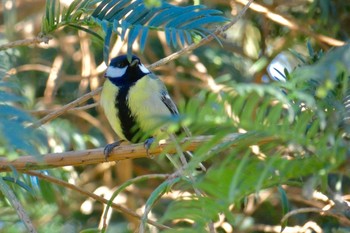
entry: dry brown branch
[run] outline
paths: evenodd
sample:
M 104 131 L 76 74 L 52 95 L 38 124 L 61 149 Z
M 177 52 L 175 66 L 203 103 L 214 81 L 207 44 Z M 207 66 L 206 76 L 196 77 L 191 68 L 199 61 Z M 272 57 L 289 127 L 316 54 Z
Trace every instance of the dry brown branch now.
M 72 151 L 60 153 L 53 153 L 47 154 L 42 157 L 36 156 L 22 156 L 15 160 L 10 161 L 4 157 L 0 157 L 0 172 L 9 171 L 13 168 L 19 171 L 28 170 L 36 170 L 67 166 L 78 166 L 101 163 L 109 161 L 118 161 L 128 159 L 132 159 L 144 157 L 147 157 L 145 148 L 142 143 L 141 144 L 121 145 L 119 147 L 115 148 L 106 161 L 105 157 L 103 153 L 103 148 L 93 149 L 81 151 Z M 196 149 L 201 145 L 211 140 L 214 136 L 200 136 L 193 138 L 186 138 L 179 143 L 184 148 L 182 149 L 192 151 Z M 176 153 L 176 148 L 172 146 L 171 140 L 168 140 L 156 147 L 152 148 L 149 152 L 151 156 L 155 156 L 165 151 L 169 153 Z M 241 134 L 236 133 L 229 135 L 222 140 L 222 142 L 234 142 Z M 276 139 L 270 138 L 265 138 L 259 142 L 263 144 Z
M 88 93 L 69 103 L 65 105 L 61 108 L 57 110 L 52 112 L 39 120 L 31 125 L 31 127 L 36 128 L 37 128 L 46 123 L 56 118 L 64 113 L 69 110 L 85 102 L 91 98 L 95 95 L 101 92 L 102 88 L 103 87 L 100 87 L 95 90 Z
M 42 115 L 46 115 L 56 111 L 60 109 L 60 108 L 55 107 L 57 108 L 50 109 L 36 110 L 31 110 L 27 111 L 29 114 L 34 115 L 38 115 L 38 116 Z M 89 109 L 97 107 L 100 104 L 96 103 L 91 103 L 93 104 L 89 104 L 78 107 L 74 107 L 74 108 L 68 110 L 67 112 L 71 113 L 74 112 L 84 111 Z
M 72 184 L 56 178 L 34 171 L 26 171 L 25 173 L 29 175 L 39 177 L 37 178 L 45 180 L 51 183 L 55 183 L 56 184 L 72 190 L 89 197 L 104 204 L 108 204 L 108 200 L 97 195 L 93 193 L 87 191 L 79 187 Z M 120 212 L 125 213 L 138 219 L 141 219 L 141 216 L 127 208 L 112 202 L 111 207 L 116 210 Z M 169 229 L 169 227 L 148 219 L 147 222 L 148 223 L 152 225 L 157 227 L 157 228 L 165 230 L 165 229 Z
M 230 22 L 217 29 L 213 34 L 206 37 L 197 43 L 193 43 L 190 45 L 152 64 L 148 66 L 149 69 L 153 69 L 157 67 L 165 64 L 179 57 L 184 54 L 197 48 L 213 40 L 217 36 L 222 34 L 231 27 L 239 20 L 241 19 L 251 3 L 254 1 L 250 0 L 247 4 L 237 16 Z M 54 112 L 53 112 L 39 120 L 32 125 L 32 127 L 36 128 L 58 117 L 63 114 L 70 109 L 85 102 L 102 91 L 102 87 L 100 87 L 95 90 L 88 93 L 71 102 Z
M 350 226 L 350 220 L 345 217 L 345 216 L 333 213 L 331 210 L 325 210 L 318 208 L 310 207 L 306 207 L 308 208 L 301 208 L 293 210 L 287 213 L 281 220 L 281 222 L 283 222 L 287 221 L 287 219 L 294 215 L 304 213 L 311 213 L 309 212 L 318 213 L 324 216 L 331 216 L 339 220 L 343 225 Z
M 345 42 L 323 35 L 315 33 L 311 31 L 306 27 L 303 25 L 298 24 L 295 20 L 289 19 L 285 16 L 276 13 L 271 11 L 267 8 L 257 3 L 254 3 L 250 5 L 250 9 L 254 11 L 265 15 L 266 17 L 275 22 L 292 30 L 300 31 L 301 32 L 316 39 L 318 41 L 333 46 L 341 46 L 345 45 Z M 245 5 L 248 3 L 248 0 L 235 0 L 237 3 Z
M 38 36 L 36 37 L 31 39 L 27 39 L 21 40 L 16 41 L 1 45 L 0 46 L 0 51 L 20 46 L 27 46 L 35 44 L 39 44 L 43 42 L 47 44 L 51 38 L 52 37 L 46 36 Z
M 282 233 L 280 232 L 287 233 L 299 233 L 310 232 L 311 229 L 313 231 L 311 232 L 319 233 L 323 232 L 321 228 L 316 223 L 312 221 L 309 221 L 302 226 L 295 225 L 297 226 L 289 226 L 282 228 L 282 226 L 278 225 L 272 226 L 274 225 L 256 224 L 254 225 L 247 230 L 243 231 L 244 232 L 261 232 L 278 233 Z

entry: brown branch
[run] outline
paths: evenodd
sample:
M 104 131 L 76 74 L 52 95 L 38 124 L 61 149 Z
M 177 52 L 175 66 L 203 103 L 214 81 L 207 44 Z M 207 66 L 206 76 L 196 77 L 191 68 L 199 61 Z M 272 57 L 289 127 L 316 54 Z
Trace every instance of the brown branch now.
M 281 219 L 281 223 L 286 221 L 289 218 L 294 215 L 296 215 L 302 213 L 308 213 L 312 212 L 314 213 L 318 213 L 323 216 L 331 216 L 339 220 L 343 225 L 350 226 L 350 220 L 346 217 L 342 215 L 333 213 L 331 210 L 325 210 L 317 208 L 311 207 L 307 207 L 305 208 L 301 208 L 293 210 L 289 212 Z
M 275 22 L 292 30 L 299 31 L 309 36 L 313 37 L 318 41 L 333 46 L 341 46 L 345 45 L 345 42 L 320 34 L 315 33 L 309 30 L 303 25 L 297 24 L 299 23 L 291 19 L 288 19 L 287 17 L 277 13 L 273 12 L 264 6 L 257 3 L 253 3 L 250 7 L 253 11 L 260 13 L 264 15 L 271 20 Z M 245 5 L 248 3 L 248 0 L 234 0 L 238 3 Z
M 239 20 L 241 19 L 246 11 L 249 7 L 249 5 L 255 0 L 250 0 L 238 15 L 230 22 L 217 29 L 213 34 L 206 37 L 201 40 L 197 43 L 193 43 L 177 52 L 174 53 L 148 66 L 149 70 L 155 68 L 165 64 L 181 56 L 181 55 L 193 50 L 213 40 L 217 36 L 222 34 L 231 27 Z M 58 117 L 63 114 L 70 109 L 85 102 L 102 91 L 102 87 L 100 87 L 95 90 L 88 93 L 80 97 L 74 101 L 69 103 L 58 110 L 53 112 L 34 123 L 32 127 L 36 128 Z
M 42 179 L 55 184 L 68 188 L 86 196 L 90 197 L 95 200 L 105 204 L 108 204 L 109 200 L 108 200 L 97 195 L 93 193 L 87 191 L 79 187 L 72 184 L 56 178 L 34 171 L 26 171 L 25 173 L 29 175 L 39 177 L 37 178 Z M 141 216 L 129 209 L 117 204 L 112 202 L 111 205 L 112 208 L 120 212 L 125 213 L 136 218 L 140 220 Z M 165 230 L 166 229 L 170 229 L 170 228 L 166 226 L 151 220 L 147 219 L 147 223 L 157 227 L 157 228 Z
M 71 102 L 65 105 L 61 108 L 57 110 L 52 112 L 39 120 L 31 125 L 31 127 L 36 128 L 37 128 L 46 123 L 54 119 L 71 109 L 85 102 L 91 98 L 95 95 L 101 92 L 102 88 L 103 87 L 100 87 L 95 90 L 90 92 Z
M 67 166 L 82 166 L 106 162 L 147 157 L 147 154 L 143 144 L 139 144 L 121 145 L 115 148 L 106 160 L 103 152 L 103 148 L 92 149 L 80 151 L 72 151 L 60 153 L 50 153 L 43 156 L 22 156 L 17 159 L 11 161 L 4 157 L 0 157 L 0 172 L 8 171 L 15 169 L 19 171 L 48 169 L 51 168 Z M 213 136 L 198 136 L 196 137 L 183 139 L 180 144 L 183 150 L 189 151 L 193 151 L 213 139 Z M 176 149 L 171 140 L 167 140 L 167 141 L 159 143 L 159 145 L 152 148 L 148 151 L 150 156 L 157 156 L 163 152 L 170 153 L 176 153 Z M 243 135 L 239 133 L 233 133 L 222 139 L 220 143 L 232 142 L 232 146 L 236 146 L 233 142 Z M 262 145 L 279 139 L 270 136 L 262 138 L 259 141 L 256 145 Z M 217 148 L 213 146 L 212 151 L 216 150 Z
M 141 144 L 121 145 L 113 150 L 113 151 L 106 161 L 102 148 L 93 149 L 81 151 L 72 151 L 60 153 L 53 153 L 47 154 L 42 157 L 36 156 L 22 156 L 17 159 L 10 161 L 4 157 L 0 157 L 0 172 L 9 171 L 14 168 L 19 171 L 44 169 L 67 166 L 79 166 L 92 164 L 96 164 L 109 161 L 115 161 L 145 157 L 147 157 L 146 151 L 142 143 Z M 184 150 L 192 151 L 196 149 L 201 145 L 211 140 L 214 136 L 199 136 L 194 138 L 186 138 L 180 143 Z M 165 151 L 168 153 L 176 153 L 176 148 L 172 146 L 173 144 L 170 139 L 168 140 L 158 146 L 151 148 L 149 152 L 150 156 L 155 156 Z M 241 134 L 232 134 L 223 139 L 222 142 L 231 142 L 237 139 Z M 261 140 L 261 144 L 268 142 L 276 139 L 266 138 Z
M 39 44 L 43 42 L 47 44 L 51 38 L 52 37 L 46 36 L 37 36 L 37 37 L 29 39 L 19 40 L 12 42 L 6 44 L 0 45 L 0 51 L 20 46 L 27 46 L 35 44 Z
M 74 107 L 74 108 L 68 110 L 67 112 L 72 113 L 70 112 L 75 112 L 84 111 L 93 108 L 97 107 L 99 105 L 96 101 L 96 103 L 89 104 L 78 107 Z M 35 110 L 31 110 L 27 111 L 29 114 L 34 115 L 46 115 L 56 111 L 62 108 L 53 108 L 55 109 L 51 109 Z

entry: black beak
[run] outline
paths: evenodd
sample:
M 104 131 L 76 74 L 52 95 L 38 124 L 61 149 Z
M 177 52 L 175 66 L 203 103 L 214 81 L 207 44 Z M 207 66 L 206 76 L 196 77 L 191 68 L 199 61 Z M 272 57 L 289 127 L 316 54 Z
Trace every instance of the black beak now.
M 136 59 L 132 61 L 131 60 L 130 67 L 134 67 L 140 62 L 138 61 L 140 60 Z

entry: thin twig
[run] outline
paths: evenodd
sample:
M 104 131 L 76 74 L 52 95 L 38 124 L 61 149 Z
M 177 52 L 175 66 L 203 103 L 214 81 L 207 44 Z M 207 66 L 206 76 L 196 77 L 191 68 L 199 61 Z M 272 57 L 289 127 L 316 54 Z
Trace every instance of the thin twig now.
M 347 225 L 345 226 L 350 226 L 350 220 L 343 216 L 333 213 L 329 210 L 325 210 L 318 208 L 310 207 L 306 207 L 308 208 L 301 208 L 293 210 L 287 213 L 281 220 L 281 222 L 284 222 L 289 218 L 294 215 L 302 213 L 311 213 L 309 212 L 319 213 L 320 215 L 331 216 L 336 218 L 342 222 L 342 224 Z
M 34 115 L 46 115 L 54 112 L 62 108 L 54 108 L 56 109 L 51 109 L 35 110 L 31 110 L 27 111 L 29 114 Z M 75 112 L 82 111 L 97 107 L 100 104 L 96 103 L 91 103 L 93 104 L 89 104 L 78 107 L 74 107 L 74 108 L 68 110 L 67 112 Z
M 107 204 L 109 200 L 108 200 L 97 195 L 93 193 L 87 191 L 79 187 L 72 184 L 56 178 L 34 171 L 25 171 L 24 173 L 29 174 L 27 175 L 35 176 L 39 178 L 64 187 L 73 190 L 91 198 L 102 203 Z M 115 203 L 111 203 L 112 208 L 120 212 L 125 213 L 136 218 L 140 220 L 141 216 L 129 209 Z M 147 224 L 148 223 L 158 228 L 163 230 L 167 229 L 171 229 L 169 227 L 156 222 L 151 220 L 147 220 Z
M 97 94 L 101 92 L 102 88 L 101 86 L 93 91 L 90 92 L 71 102 L 70 103 L 65 105 L 61 108 L 57 110 L 52 112 L 31 125 L 31 127 L 36 128 L 37 128 L 46 123 L 54 119 L 71 109 L 85 102 Z
M 46 36 L 37 36 L 37 37 L 29 39 L 19 40 L 12 42 L 6 44 L 0 45 L 0 51 L 16 47 L 23 46 L 27 46 L 35 44 L 38 44 L 43 42 L 47 44 L 51 38 L 52 37 Z
M 294 20 L 290 19 L 287 18 L 287 17 L 272 11 L 266 7 L 257 3 L 253 3 L 250 7 L 253 11 L 260 13 L 264 15 L 272 21 L 276 23 L 286 27 L 292 30 L 298 31 L 303 33 L 309 36 L 313 37 L 318 41 L 333 46 L 341 46 L 345 45 L 345 42 L 331 37 L 320 34 L 315 33 L 309 30 L 309 27 L 305 27 L 305 26 L 300 24 Z M 248 4 L 248 0 L 235 0 L 236 2 L 244 5 Z

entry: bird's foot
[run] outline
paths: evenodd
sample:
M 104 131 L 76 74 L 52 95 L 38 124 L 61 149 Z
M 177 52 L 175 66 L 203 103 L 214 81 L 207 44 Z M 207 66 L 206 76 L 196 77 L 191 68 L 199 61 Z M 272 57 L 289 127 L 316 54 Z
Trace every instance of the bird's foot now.
M 107 144 L 104 149 L 105 160 L 107 161 L 108 158 L 111 153 L 115 147 L 119 146 L 123 140 L 119 140 L 121 141 L 116 141 L 110 144 Z
M 152 155 L 150 155 L 149 150 L 155 139 L 152 137 L 149 138 L 145 140 L 147 141 L 144 142 L 144 146 L 146 150 L 147 156 L 149 158 L 153 159 L 154 156 Z

